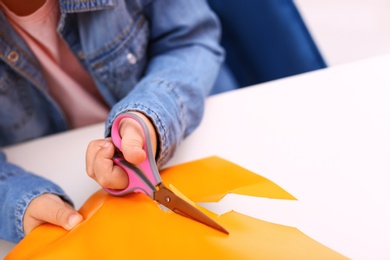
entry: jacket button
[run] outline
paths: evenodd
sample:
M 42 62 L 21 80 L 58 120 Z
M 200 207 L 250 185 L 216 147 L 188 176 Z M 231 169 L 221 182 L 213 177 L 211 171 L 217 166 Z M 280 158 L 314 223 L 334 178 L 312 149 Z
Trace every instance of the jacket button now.
M 126 57 L 128 61 L 131 65 L 133 65 L 137 63 L 137 59 L 132 53 L 128 53 Z
M 16 63 L 18 61 L 19 57 L 19 56 L 18 52 L 14 51 L 11 51 L 7 56 L 7 60 L 12 63 Z

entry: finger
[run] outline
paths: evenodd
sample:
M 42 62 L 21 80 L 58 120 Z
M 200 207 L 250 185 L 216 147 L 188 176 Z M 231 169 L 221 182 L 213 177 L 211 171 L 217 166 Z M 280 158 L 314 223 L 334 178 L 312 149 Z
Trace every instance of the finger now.
M 121 142 L 122 151 L 125 159 L 129 162 L 134 164 L 138 164 L 146 159 L 146 152 L 142 149 L 144 145 L 144 134 L 141 126 L 138 122 L 133 119 L 129 118 L 121 119 L 120 126 L 120 130 L 122 139 Z
M 96 153 L 93 163 L 93 167 L 94 177 L 93 177 L 103 188 L 118 189 L 122 189 L 127 187 L 129 181 L 127 175 L 123 169 L 119 166 L 114 163 L 112 159 L 114 155 L 115 151 L 115 147 L 113 143 L 109 141 L 104 143 Z
M 106 138 L 108 139 L 103 139 L 95 140 L 91 141 L 88 145 L 86 153 L 86 171 L 88 176 L 94 179 L 95 179 L 94 167 L 94 163 L 97 151 L 98 151 L 104 146 L 107 141 L 111 141 L 111 138 Z
M 77 226 L 83 219 L 81 215 L 73 208 L 68 204 L 64 202 L 61 198 L 53 194 L 44 194 L 31 201 L 31 202 L 26 211 L 24 218 L 24 229 L 26 234 L 36 227 L 44 223 L 49 223 L 57 225 L 62 227 L 68 230 L 70 230 Z

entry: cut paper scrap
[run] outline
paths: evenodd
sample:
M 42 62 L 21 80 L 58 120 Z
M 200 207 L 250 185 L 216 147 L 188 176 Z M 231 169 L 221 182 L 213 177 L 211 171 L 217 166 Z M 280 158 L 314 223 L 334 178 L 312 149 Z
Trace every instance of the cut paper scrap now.
M 72 231 L 66 231 L 61 228 L 48 224 L 43 225 L 35 229 L 10 252 L 6 259 L 141 259 L 348 259 L 342 255 L 310 238 L 295 228 L 272 223 L 249 217 L 232 211 L 219 216 L 210 212 L 206 212 L 229 231 L 229 236 L 200 223 L 171 212 L 164 212 L 148 197 L 142 194 L 130 194 L 123 197 L 114 197 L 101 190 L 91 196 L 79 211 L 86 219 Z M 162 173 L 163 180 L 167 185 L 171 184 L 193 201 L 217 201 L 226 194 L 232 192 L 245 195 L 285 199 L 294 199 L 294 197 L 271 181 L 218 157 L 211 157 L 165 169 Z
M 287 199 L 295 200 L 295 198 L 276 184 L 261 176 L 253 173 L 237 165 L 215 156 L 205 159 L 178 165 L 164 170 L 162 174 L 164 183 L 171 183 L 176 187 L 184 194 L 192 200 L 198 202 L 217 202 L 223 198 L 226 194 L 231 193 L 251 196 L 272 198 Z

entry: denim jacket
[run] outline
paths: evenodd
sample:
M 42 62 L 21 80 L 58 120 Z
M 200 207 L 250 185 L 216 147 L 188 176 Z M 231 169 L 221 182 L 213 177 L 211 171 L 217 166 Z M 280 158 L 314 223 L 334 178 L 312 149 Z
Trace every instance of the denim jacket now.
M 197 127 L 202 117 L 205 98 L 210 91 L 217 76 L 224 53 L 218 42 L 220 35 L 219 21 L 203 0 L 59 0 L 61 12 L 58 31 L 85 68 L 92 76 L 98 89 L 111 109 L 106 125 L 105 136 L 109 135 L 110 126 L 117 115 L 126 111 L 135 110 L 145 113 L 154 123 L 159 136 L 158 165 L 162 166 L 170 159 L 179 143 Z M 10 25 L 0 10 L 0 147 L 67 130 L 68 124 L 60 107 L 50 96 L 37 60 L 26 44 Z M 4 153 L 0 153 L 0 239 L 17 242 L 24 237 L 22 222 L 24 213 L 31 200 L 44 193 L 54 193 L 66 200 L 71 201 L 59 186 L 7 161 Z

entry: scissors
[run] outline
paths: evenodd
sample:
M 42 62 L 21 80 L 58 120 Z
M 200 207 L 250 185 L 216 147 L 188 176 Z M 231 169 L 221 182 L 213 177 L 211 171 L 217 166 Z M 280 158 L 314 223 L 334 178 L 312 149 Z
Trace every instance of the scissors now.
M 142 193 L 150 197 L 154 200 L 176 213 L 200 222 L 224 233 L 229 235 L 228 231 L 212 219 L 195 207 L 178 196 L 165 186 L 163 183 L 154 158 L 149 130 L 143 120 L 137 115 L 133 113 L 126 113 L 117 117 L 114 122 L 112 127 L 111 134 L 113 142 L 117 149 L 117 152 L 113 158 L 114 163 L 124 169 L 129 179 L 129 183 L 127 187 L 120 190 L 105 188 L 106 191 L 111 194 L 117 196 L 122 196 L 134 192 Z M 143 148 L 146 153 L 146 159 L 141 163 L 137 165 L 132 164 L 125 160 L 121 151 L 121 138 L 119 132 L 119 122 L 124 118 L 131 118 L 135 120 L 141 125 L 145 139 L 145 142 Z

